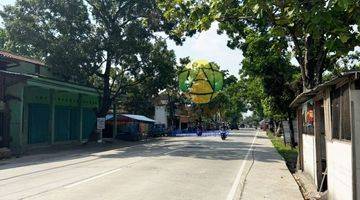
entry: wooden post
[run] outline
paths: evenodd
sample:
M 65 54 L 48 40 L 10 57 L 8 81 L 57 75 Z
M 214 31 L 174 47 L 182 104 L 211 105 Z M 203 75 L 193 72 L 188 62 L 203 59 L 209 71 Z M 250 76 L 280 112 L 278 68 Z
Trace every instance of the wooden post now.
M 320 101 L 315 101 L 314 104 L 314 129 L 315 145 L 315 149 L 316 169 L 316 184 L 318 189 L 320 189 L 321 182 L 322 178 L 322 174 L 321 147 L 320 142 L 321 144 L 321 135 L 320 131 L 321 123 L 320 117 L 321 119 L 321 114 L 320 110 L 321 108 Z
M 302 139 L 303 129 L 303 119 L 304 121 L 302 114 L 302 106 L 301 104 L 298 108 L 297 112 L 298 126 L 298 139 L 299 145 L 298 143 L 299 148 L 298 163 L 298 169 L 301 169 L 303 172 L 304 167 L 303 156 L 303 143 Z

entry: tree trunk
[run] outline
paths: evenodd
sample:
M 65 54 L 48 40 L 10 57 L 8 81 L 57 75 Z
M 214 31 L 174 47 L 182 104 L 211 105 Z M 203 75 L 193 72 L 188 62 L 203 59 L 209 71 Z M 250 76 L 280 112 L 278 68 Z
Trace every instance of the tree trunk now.
M 100 108 L 97 114 L 100 117 L 105 117 L 110 108 L 112 103 L 111 98 L 110 81 L 110 77 L 111 63 L 112 65 L 111 58 L 111 54 L 108 52 L 107 58 L 105 71 L 103 75 L 103 92 L 101 104 Z
M 306 88 L 305 89 L 304 87 L 305 91 L 311 89 L 316 85 L 315 80 L 315 69 L 316 63 L 314 53 L 315 48 L 314 47 L 314 41 L 311 35 L 310 35 L 306 37 L 305 42 L 305 48 L 304 65 L 305 75 L 304 84 Z
M 303 91 L 307 91 L 313 88 L 322 82 L 322 74 L 324 70 L 324 61 L 326 57 L 326 51 L 324 48 L 324 40 L 325 39 L 321 38 L 320 39 L 315 41 L 311 35 L 308 35 L 305 39 L 305 49 L 304 62 L 303 66 L 301 66 L 303 82 Z
M 286 147 L 287 142 L 286 144 L 286 142 L 285 131 L 283 130 L 283 142 Z M 282 129 L 283 129 L 282 125 L 282 122 L 280 122 L 281 124 Z
M 275 123 L 275 134 L 276 136 L 280 136 L 281 135 L 281 131 L 280 122 L 279 121 L 275 121 L 274 125 Z
M 271 119 L 270 118 L 269 125 L 269 130 L 273 133 L 275 134 L 274 125 L 274 121 Z
M 288 121 L 289 125 L 290 133 L 291 147 L 294 148 L 295 146 L 295 140 L 294 133 L 294 129 L 292 121 L 292 113 L 291 109 L 288 109 Z

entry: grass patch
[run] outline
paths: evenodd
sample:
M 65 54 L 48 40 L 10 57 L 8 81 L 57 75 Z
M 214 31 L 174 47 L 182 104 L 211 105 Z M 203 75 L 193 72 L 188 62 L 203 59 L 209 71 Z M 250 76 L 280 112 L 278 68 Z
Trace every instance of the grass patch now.
M 289 145 L 285 145 L 282 137 L 277 137 L 271 132 L 267 132 L 267 134 L 271 141 L 273 145 L 277 150 L 281 156 L 285 159 L 286 163 L 287 166 L 292 173 L 294 173 L 296 169 L 297 158 L 298 154 L 298 148 L 291 148 L 291 146 Z

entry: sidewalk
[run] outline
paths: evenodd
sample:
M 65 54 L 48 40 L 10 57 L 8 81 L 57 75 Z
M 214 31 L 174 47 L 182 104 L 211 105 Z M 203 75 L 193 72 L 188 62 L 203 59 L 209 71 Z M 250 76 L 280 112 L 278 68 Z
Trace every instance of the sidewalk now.
M 244 185 L 240 185 L 243 189 L 240 200 L 257 200 L 262 199 L 285 200 L 299 200 L 303 199 L 302 195 L 296 182 L 287 167 L 283 159 L 273 146 L 271 142 L 266 135 L 265 132 L 260 132 L 255 142 L 253 154 L 249 156 L 247 163 L 247 170 L 246 168 L 247 176 Z M 244 181 L 246 173 L 243 178 Z

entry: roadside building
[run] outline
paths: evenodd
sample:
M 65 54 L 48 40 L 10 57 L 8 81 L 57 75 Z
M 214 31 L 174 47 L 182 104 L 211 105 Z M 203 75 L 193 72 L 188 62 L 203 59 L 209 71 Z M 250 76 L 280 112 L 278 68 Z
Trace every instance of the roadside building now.
M 51 69 L 43 63 L 38 61 L 6 52 L 0 50 L 0 147 L 7 147 L 17 153 L 21 153 L 29 148 L 74 142 L 87 141 L 94 129 L 96 124 L 96 110 L 99 103 L 98 92 L 93 88 L 62 80 L 51 72 Z
M 291 104 L 292 107 L 297 109 L 298 128 L 299 134 L 299 147 L 300 169 L 312 179 L 318 190 L 327 191 L 328 199 L 340 200 L 353 199 L 360 199 L 360 72 L 350 72 L 324 83 L 307 92 L 300 94 Z
M 104 132 L 107 134 L 109 134 L 113 133 L 114 127 L 115 122 L 116 124 L 116 128 L 117 132 L 115 137 L 119 139 L 130 140 L 139 140 L 146 137 L 155 123 L 155 120 L 149 118 L 145 116 L 140 115 L 128 114 L 120 114 L 116 116 L 116 123 L 114 120 L 114 115 L 109 113 L 106 117 L 106 128 Z
M 171 132 L 186 132 L 190 129 L 192 128 L 192 123 L 190 117 L 190 113 L 193 112 L 190 107 L 191 106 L 168 100 L 170 99 L 168 95 L 167 95 L 164 90 L 156 99 L 155 97 L 154 104 L 155 110 L 154 114 L 155 124 L 164 125 L 166 129 L 170 131 Z
M 168 101 L 168 97 L 164 92 L 160 94 L 159 95 L 154 101 L 155 112 L 154 113 L 154 119 L 156 124 L 163 124 L 167 130 L 168 126 L 168 118 L 169 114 L 167 110 Z

